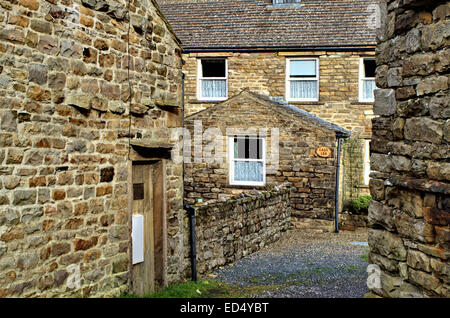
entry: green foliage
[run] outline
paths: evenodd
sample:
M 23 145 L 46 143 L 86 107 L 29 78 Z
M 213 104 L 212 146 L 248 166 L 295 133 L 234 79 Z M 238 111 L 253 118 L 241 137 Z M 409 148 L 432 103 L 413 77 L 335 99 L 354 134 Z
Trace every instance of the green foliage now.
M 372 199 L 373 198 L 369 195 L 363 195 L 365 196 L 361 196 L 352 201 L 352 211 L 356 214 L 362 214 L 367 215 L 368 213 L 368 209 L 370 202 Z
M 369 252 L 369 248 L 367 246 L 366 249 L 366 253 L 362 255 L 361 254 L 361 259 L 368 263 L 369 261 L 368 256 Z
M 211 297 L 211 293 L 215 291 L 221 287 L 221 283 L 217 281 L 209 280 L 202 280 L 197 282 L 189 281 L 180 283 L 176 283 L 169 286 L 168 287 L 149 295 L 145 295 L 144 298 L 204 298 Z M 138 298 L 139 296 L 132 294 L 125 294 L 120 297 L 123 298 Z
M 343 168 L 342 174 L 343 178 L 343 188 L 342 186 L 344 208 L 352 211 L 352 201 L 365 193 L 361 193 L 365 187 L 363 184 L 364 178 L 363 174 L 364 160 L 364 139 L 362 139 L 358 133 L 351 138 L 345 139 L 343 147 L 343 156 L 342 160 Z
M 190 281 L 172 284 L 165 288 L 155 293 L 143 296 L 142 298 L 250 298 L 254 295 L 257 295 L 267 291 L 278 289 L 282 285 L 265 285 L 245 286 L 245 287 L 228 284 L 217 280 L 201 280 L 197 282 Z M 125 293 L 120 296 L 120 298 L 141 298 L 140 296 L 130 293 Z

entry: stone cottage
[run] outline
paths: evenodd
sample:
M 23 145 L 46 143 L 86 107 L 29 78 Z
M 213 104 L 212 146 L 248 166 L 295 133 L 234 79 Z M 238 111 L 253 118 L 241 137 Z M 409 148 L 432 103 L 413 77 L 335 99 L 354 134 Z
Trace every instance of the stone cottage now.
M 115 296 L 126 290 L 143 293 L 179 278 L 181 270 L 178 265 L 182 260 L 182 170 L 181 165 L 170 160 L 168 140 L 172 129 L 181 125 L 182 61 L 180 43 L 154 1 L 96 0 L 19 0 L 21 1 L 0 1 L 0 297 Z M 131 214 L 144 215 L 144 221 L 151 234 L 144 233 L 145 253 L 144 263 L 136 261 L 131 248 L 132 223 L 136 218 Z
M 344 144 L 343 171 L 345 182 L 342 186 L 345 203 L 367 192 L 370 170 L 369 151 L 373 113 L 373 91 L 375 87 L 375 29 L 377 22 L 377 0 L 296 0 L 292 1 L 274 0 L 158 0 L 165 15 L 182 42 L 184 66 L 182 71 L 186 74 L 185 89 L 186 114 L 191 114 L 213 106 L 237 94 L 246 87 L 257 93 L 281 98 L 287 102 L 353 132 L 353 138 Z
M 269 190 L 278 185 L 289 183 L 295 188 L 290 197 L 292 223 L 302 225 L 334 228 L 333 223 L 336 193 L 337 141 L 349 136 L 351 132 L 280 100 L 252 92 L 244 89 L 242 92 L 222 102 L 185 117 L 185 125 L 190 134 L 193 145 L 192 149 L 185 149 L 185 153 L 192 155 L 185 160 L 185 201 L 191 204 L 197 203 L 199 198 L 203 201 L 223 201 L 237 194 L 254 190 Z
M 369 243 L 370 249 L 369 260 L 372 265 L 369 271 L 369 287 L 375 295 L 386 297 L 450 297 L 450 147 L 449 68 L 450 2 L 443 0 L 428 1 L 414 0 L 407 1 L 389 0 L 382 10 L 382 24 L 378 33 L 377 62 L 377 90 L 375 98 L 374 111 L 379 117 L 373 120 L 373 144 L 371 158 L 374 173 L 369 185 L 373 199 L 369 209 Z

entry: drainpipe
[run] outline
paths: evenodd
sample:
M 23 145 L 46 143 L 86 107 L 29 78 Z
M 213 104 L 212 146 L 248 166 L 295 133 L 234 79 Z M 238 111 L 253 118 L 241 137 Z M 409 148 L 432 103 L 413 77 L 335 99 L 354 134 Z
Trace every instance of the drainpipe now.
M 185 123 L 184 116 L 185 118 L 184 112 L 184 108 L 185 104 L 184 100 L 185 96 L 185 75 L 182 71 L 182 148 L 182 195 L 183 207 L 184 205 L 184 186 L 185 170 L 184 151 L 184 135 Z M 182 60 L 182 64 L 184 65 L 184 60 Z
M 188 212 L 190 227 L 191 252 L 191 261 L 192 279 L 193 281 L 197 281 L 197 264 L 196 245 L 196 241 L 195 220 L 195 208 L 186 204 L 184 204 L 184 209 Z
M 184 149 L 184 132 L 185 124 L 184 117 L 185 117 L 184 113 L 184 109 L 185 103 L 184 104 L 185 92 L 185 75 L 186 74 L 182 73 L 182 187 L 183 205 L 183 209 L 187 211 L 188 213 L 190 228 L 191 253 L 191 260 L 192 280 L 197 282 L 197 277 L 196 242 L 196 237 L 195 208 L 186 204 L 185 205 L 184 186 L 185 172 Z M 185 64 L 184 60 L 182 60 L 182 64 Z
M 340 133 L 336 133 L 337 141 L 338 141 L 337 152 L 336 174 L 335 189 L 335 233 L 339 233 L 339 220 L 338 216 L 339 210 L 339 193 L 340 173 L 340 165 L 341 145 L 342 139 L 344 136 Z

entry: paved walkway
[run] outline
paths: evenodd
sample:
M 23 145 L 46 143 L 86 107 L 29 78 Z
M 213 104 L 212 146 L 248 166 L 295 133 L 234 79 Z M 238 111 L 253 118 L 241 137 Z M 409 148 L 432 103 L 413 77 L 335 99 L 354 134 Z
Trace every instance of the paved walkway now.
M 307 232 L 299 230 L 292 230 L 280 240 L 262 250 L 214 272 L 212 276 L 224 282 L 239 286 L 259 286 L 258 293 L 251 296 L 259 297 L 308 298 L 354 298 L 363 297 L 368 291 L 366 284 L 367 276 L 367 233 L 367 229 L 359 229 L 355 231 L 342 231 L 338 233 L 327 233 Z

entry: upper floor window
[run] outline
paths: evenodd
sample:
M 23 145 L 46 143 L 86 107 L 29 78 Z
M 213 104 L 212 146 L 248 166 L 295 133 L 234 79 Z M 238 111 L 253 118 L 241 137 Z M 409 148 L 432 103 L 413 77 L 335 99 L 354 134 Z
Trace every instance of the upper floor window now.
M 360 58 L 359 82 L 359 102 L 374 102 L 374 89 L 376 88 L 375 83 L 375 77 L 376 63 L 375 58 Z
M 226 100 L 228 97 L 228 79 L 227 72 L 228 74 L 227 59 L 198 59 L 198 71 L 197 94 L 197 98 L 200 100 Z
M 287 101 L 319 101 L 319 60 L 316 58 L 293 58 L 291 59 L 287 59 L 286 70 L 286 93 Z
M 230 185 L 242 185 L 261 186 L 265 184 L 266 177 L 265 148 L 265 138 L 253 136 L 233 136 L 229 138 L 229 169 Z

